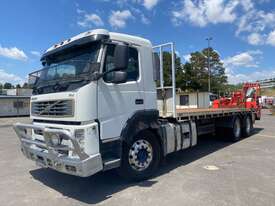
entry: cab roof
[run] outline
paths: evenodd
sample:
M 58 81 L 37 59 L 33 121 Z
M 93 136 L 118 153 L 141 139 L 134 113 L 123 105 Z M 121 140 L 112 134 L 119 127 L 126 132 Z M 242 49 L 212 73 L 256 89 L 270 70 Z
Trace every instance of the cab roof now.
M 85 42 L 92 41 L 98 37 L 99 36 L 104 36 L 105 38 L 109 38 L 110 40 L 126 42 L 126 43 L 138 45 L 146 47 L 152 47 L 152 45 L 150 41 L 146 39 L 139 37 L 131 35 L 113 32 L 109 32 L 108 30 L 102 29 L 97 29 L 95 30 L 90 30 L 79 34 L 73 37 L 60 42 L 52 46 L 48 49 L 47 49 L 42 57 L 43 59 L 43 56 L 47 55 L 47 53 L 55 53 L 55 50 L 62 50 L 62 49 L 81 41 L 85 39 Z

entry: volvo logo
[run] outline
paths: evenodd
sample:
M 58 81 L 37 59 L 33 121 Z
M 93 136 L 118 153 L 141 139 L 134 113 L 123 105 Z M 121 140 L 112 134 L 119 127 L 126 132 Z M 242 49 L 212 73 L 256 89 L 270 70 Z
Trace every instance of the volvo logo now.
M 45 107 L 42 111 L 39 112 L 39 115 L 42 115 L 44 113 L 48 113 L 52 107 L 53 107 L 63 101 L 61 100 L 59 101 L 58 101 Z

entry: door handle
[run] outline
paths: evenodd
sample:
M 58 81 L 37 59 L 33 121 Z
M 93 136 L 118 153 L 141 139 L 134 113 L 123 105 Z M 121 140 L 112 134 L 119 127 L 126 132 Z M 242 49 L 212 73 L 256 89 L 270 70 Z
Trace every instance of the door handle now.
M 136 105 L 143 104 L 144 102 L 144 100 L 142 99 L 136 99 L 135 102 Z

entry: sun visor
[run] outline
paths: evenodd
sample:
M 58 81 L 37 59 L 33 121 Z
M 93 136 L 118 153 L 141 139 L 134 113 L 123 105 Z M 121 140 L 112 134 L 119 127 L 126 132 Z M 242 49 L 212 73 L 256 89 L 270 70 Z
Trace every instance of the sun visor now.
M 65 50 L 69 49 L 83 45 L 93 42 L 105 40 L 107 40 L 110 38 L 109 35 L 103 34 L 95 34 L 93 35 L 85 36 L 81 38 L 71 41 L 69 39 L 65 41 L 55 45 L 54 46 L 53 48 L 48 50 L 42 55 L 41 60 L 41 61 L 45 60 L 46 57 L 51 55 L 56 54 Z

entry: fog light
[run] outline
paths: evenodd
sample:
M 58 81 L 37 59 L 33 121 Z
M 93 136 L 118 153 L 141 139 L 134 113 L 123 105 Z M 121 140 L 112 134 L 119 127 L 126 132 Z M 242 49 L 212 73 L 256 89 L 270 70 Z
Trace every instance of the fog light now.
M 75 138 L 78 139 L 84 139 L 85 131 L 84 129 L 76 129 L 75 132 Z
M 76 168 L 75 166 L 67 165 L 65 165 L 66 170 L 70 172 L 74 172 L 75 173 L 77 169 Z
M 78 142 L 82 148 L 84 145 L 85 131 L 84 129 L 76 129 L 75 132 L 75 137 Z

